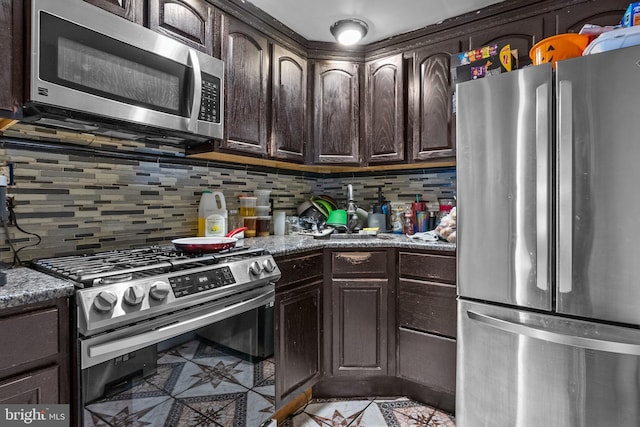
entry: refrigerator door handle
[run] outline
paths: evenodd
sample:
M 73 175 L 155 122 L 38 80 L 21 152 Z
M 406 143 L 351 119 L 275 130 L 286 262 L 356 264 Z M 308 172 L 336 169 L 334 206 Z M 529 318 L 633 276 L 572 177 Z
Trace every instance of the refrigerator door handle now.
M 584 348 L 585 349 L 637 356 L 640 356 L 640 344 L 589 338 L 555 332 L 547 329 L 543 329 L 533 326 L 493 317 L 467 310 L 466 314 L 469 319 L 506 332 L 567 346 Z
M 545 291 L 549 288 L 548 265 L 548 230 L 549 224 L 548 220 L 549 210 L 548 192 L 549 188 L 549 159 L 550 125 L 549 121 L 550 93 L 550 83 L 544 83 L 536 88 L 536 247 L 536 286 Z
M 573 136 L 572 85 L 571 81 L 563 80 L 559 82 L 559 99 L 558 130 L 559 134 L 558 141 L 559 145 L 558 150 L 558 183 L 558 221 L 557 225 L 558 241 L 557 269 L 558 273 L 558 288 L 560 293 L 569 293 L 572 289 L 572 280 L 573 208 L 572 186 L 573 178 Z

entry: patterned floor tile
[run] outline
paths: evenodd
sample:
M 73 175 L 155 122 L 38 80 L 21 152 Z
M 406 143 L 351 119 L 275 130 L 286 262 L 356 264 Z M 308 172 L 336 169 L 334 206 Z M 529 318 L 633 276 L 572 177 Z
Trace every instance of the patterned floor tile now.
M 244 392 L 215 395 L 208 395 L 180 398 L 180 402 L 193 408 L 221 426 L 228 427 L 239 427 L 250 426 L 243 421 L 247 419 L 247 409 L 248 391 Z
M 159 390 L 155 393 L 138 393 L 132 394 L 129 398 L 122 396 L 116 396 L 93 403 L 86 407 L 91 413 L 113 426 L 151 425 L 156 426 L 162 426 L 170 411 L 174 399 Z
M 341 427 L 351 425 L 358 426 L 361 421 L 364 409 L 372 402 L 369 400 L 350 400 L 348 401 L 314 401 L 307 406 L 304 411 L 312 420 L 316 422 L 318 426 L 324 426 Z
M 429 427 L 454 427 L 456 426 L 455 422 L 455 418 L 451 415 L 442 411 L 438 410 L 437 409 L 429 421 Z
M 254 365 L 237 357 L 231 356 L 219 356 L 216 357 L 193 359 L 193 363 L 197 364 L 202 370 L 223 377 L 225 382 L 243 386 L 247 389 L 251 389 L 255 385 L 254 376 Z
M 400 399 L 391 401 L 377 401 L 375 402 L 389 427 L 401 427 L 418 426 L 423 427 L 427 426 L 431 417 L 435 413 L 435 408 L 407 399 Z
M 238 381 L 230 380 L 228 376 L 224 376 L 219 372 L 233 369 L 223 363 L 217 364 L 202 364 L 202 359 L 196 363 L 190 361 L 183 371 L 176 387 L 176 393 L 171 395 L 180 398 L 202 396 L 213 396 L 234 393 L 246 393 L 249 389 L 238 383 Z
M 265 422 L 272 418 L 275 412 L 275 399 L 273 395 L 271 396 L 259 393 L 255 391 L 250 391 L 247 395 L 247 411 L 244 426 L 260 426 Z
M 111 426 L 97 415 L 85 409 L 83 415 L 83 427 L 109 427 Z
M 275 365 L 272 361 L 266 360 L 262 360 L 264 361 L 256 362 L 253 366 L 253 386 L 275 385 Z

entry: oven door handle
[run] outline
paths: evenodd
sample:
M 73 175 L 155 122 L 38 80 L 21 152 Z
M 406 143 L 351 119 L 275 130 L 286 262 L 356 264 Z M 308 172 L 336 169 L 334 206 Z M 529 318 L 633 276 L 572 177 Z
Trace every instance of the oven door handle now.
M 82 352 L 81 368 L 84 369 L 114 358 L 180 335 L 221 320 L 273 303 L 275 290 L 271 289 L 254 297 L 213 311 L 209 311 L 195 317 L 187 317 L 174 323 L 149 331 L 124 337 L 93 345 L 89 344 L 86 353 Z

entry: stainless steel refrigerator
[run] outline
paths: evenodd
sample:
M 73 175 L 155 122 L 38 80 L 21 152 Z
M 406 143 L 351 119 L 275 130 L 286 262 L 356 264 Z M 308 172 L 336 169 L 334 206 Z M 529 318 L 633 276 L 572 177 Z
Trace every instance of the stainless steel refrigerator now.
M 640 426 L 640 46 L 558 62 L 556 71 L 546 64 L 462 84 L 457 86 L 458 302 L 458 332 L 456 418 L 458 427 Z

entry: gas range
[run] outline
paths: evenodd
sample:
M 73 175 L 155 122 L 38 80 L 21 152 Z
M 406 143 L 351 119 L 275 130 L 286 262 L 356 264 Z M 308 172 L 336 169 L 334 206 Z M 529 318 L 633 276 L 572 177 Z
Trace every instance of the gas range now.
M 259 287 L 272 286 L 280 277 L 280 272 L 272 256 L 265 249 L 245 248 L 234 248 L 221 253 L 195 255 L 183 253 L 170 246 L 152 246 L 144 248 L 103 252 L 95 254 L 38 259 L 31 263 L 37 270 L 76 282 L 77 327 L 80 335 L 87 336 L 189 308 L 196 307 L 215 300 L 233 296 L 236 303 L 241 295 Z

